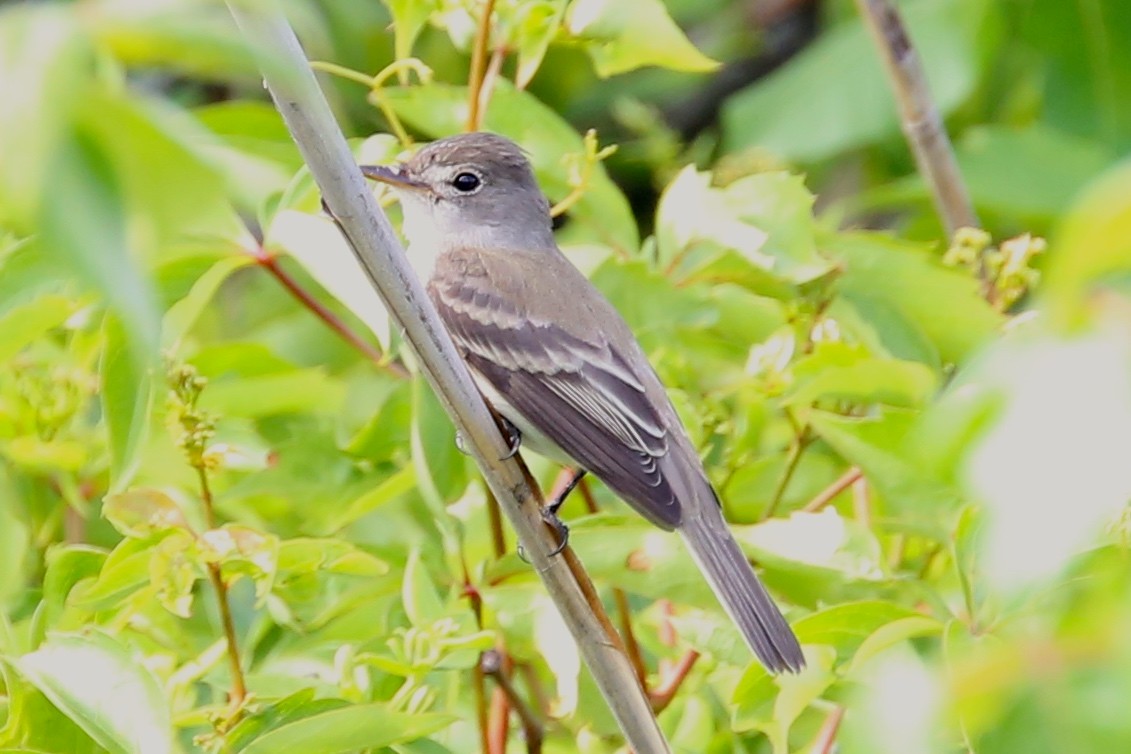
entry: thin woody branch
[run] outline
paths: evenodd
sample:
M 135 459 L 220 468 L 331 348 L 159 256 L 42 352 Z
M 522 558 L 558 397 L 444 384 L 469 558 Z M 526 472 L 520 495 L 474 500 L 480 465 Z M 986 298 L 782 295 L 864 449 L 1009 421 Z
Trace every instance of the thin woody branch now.
M 855 0 L 859 11 L 880 52 L 898 104 L 902 128 L 920 172 L 927 184 L 940 217 L 949 238 L 961 227 L 977 227 L 979 222 L 964 183 L 939 111 L 930 93 L 921 61 L 908 35 L 900 14 L 889 0 Z
M 560 557 L 550 557 L 557 542 L 541 516 L 539 488 L 518 458 L 508 458 L 508 445 L 418 280 L 410 268 L 392 228 L 369 191 L 290 26 L 277 10 L 265 11 L 263 5 L 229 0 L 228 7 L 259 60 L 269 91 L 326 201 L 368 277 L 416 353 L 422 370 L 460 432 L 485 481 L 500 502 L 529 558 L 577 643 L 579 651 L 631 747 L 639 754 L 670 751 L 629 661 L 624 654 L 588 578 L 568 547 Z

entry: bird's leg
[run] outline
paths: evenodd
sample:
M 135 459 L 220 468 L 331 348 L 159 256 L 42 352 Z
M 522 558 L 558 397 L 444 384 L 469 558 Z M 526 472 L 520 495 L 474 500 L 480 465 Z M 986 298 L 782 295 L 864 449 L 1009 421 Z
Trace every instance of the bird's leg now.
M 558 517 L 558 512 L 568 496 L 586 474 L 586 469 L 575 469 L 573 475 L 559 493 L 541 509 L 541 515 L 544 522 L 554 530 L 560 542 L 550 554 L 550 558 L 560 554 L 568 544 L 569 534 L 569 527 Z M 520 544 L 517 551 L 520 558 L 525 562 L 529 562 L 525 556 L 522 546 Z
M 571 492 L 572 492 L 587 473 L 585 469 L 579 468 L 574 470 L 572 475 L 568 482 L 562 489 L 544 508 L 549 514 L 556 517 L 558 512 Z
M 572 476 L 559 493 L 546 505 L 541 510 L 543 521 L 553 529 L 558 536 L 559 544 L 550 554 L 552 556 L 560 554 L 568 544 L 569 536 L 568 526 L 558 517 L 558 512 L 569 495 L 585 475 L 587 473 L 585 469 L 579 468 L 574 471 Z

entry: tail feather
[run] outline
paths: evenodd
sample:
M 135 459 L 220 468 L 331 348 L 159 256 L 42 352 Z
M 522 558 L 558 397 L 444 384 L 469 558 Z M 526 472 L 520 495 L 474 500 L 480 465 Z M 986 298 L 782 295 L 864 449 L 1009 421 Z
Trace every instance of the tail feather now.
M 754 653 L 771 673 L 787 671 L 799 672 L 805 664 L 798 640 L 754 572 L 749 562 L 728 529 L 715 502 L 700 501 L 693 509 L 685 508 L 685 516 L 678 529 L 698 565 L 721 603 Z

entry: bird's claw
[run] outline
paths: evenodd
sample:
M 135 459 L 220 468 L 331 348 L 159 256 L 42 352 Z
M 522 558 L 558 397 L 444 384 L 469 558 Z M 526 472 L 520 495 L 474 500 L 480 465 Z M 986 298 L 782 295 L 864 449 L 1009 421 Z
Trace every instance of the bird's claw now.
M 569 537 L 569 528 L 560 518 L 551 506 L 546 506 L 541 509 L 541 516 L 544 522 L 553 529 L 559 541 L 553 550 L 549 554 L 549 558 L 561 554 L 568 545 Z M 531 562 L 526 556 L 523 546 L 519 544 L 516 550 L 518 557 L 527 564 Z
M 522 433 L 514 424 L 502 417 L 502 423 L 507 440 L 508 452 L 499 460 L 507 460 L 513 458 L 519 451 L 522 440 Z

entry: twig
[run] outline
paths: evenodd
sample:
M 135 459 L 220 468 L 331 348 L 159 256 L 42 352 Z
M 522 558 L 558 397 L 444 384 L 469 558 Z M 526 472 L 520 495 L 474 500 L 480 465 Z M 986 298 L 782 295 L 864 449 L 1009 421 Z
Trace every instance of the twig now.
M 834 750 L 839 729 L 845 713 L 845 708 L 840 705 L 836 705 L 827 716 L 818 733 L 811 750 L 811 754 L 831 754 Z
M 242 668 L 234 622 L 230 608 L 227 586 L 223 579 L 221 565 L 215 562 L 207 562 L 206 569 L 216 594 L 218 609 L 226 642 L 226 650 L 232 682 L 229 701 L 231 710 L 239 710 L 247 696 L 246 680 Z M 217 519 L 214 509 L 213 499 L 205 467 L 203 463 L 195 466 L 207 525 L 210 530 L 217 528 Z
M 339 317 L 319 301 L 279 264 L 278 256 L 260 246 L 247 251 L 254 257 L 257 265 L 265 270 L 273 277 L 306 308 L 321 320 L 343 339 L 372 362 L 375 366 L 400 379 L 408 379 L 411 375 L 402 364 L 392 360 L 356 333 Z
M 858 523 L 870 529 L 872 522 L 871 500 L 866 480 L 861 476 L 851 484 L 854 516 Z
M 844 474 L 811 500 L 802 510 L 809 513 L 817 512 L 821 510 L 846 489 L 864 476 L 860 467 L 852 466 Z
M 669 672 L 665 673 L 662 681 L 650 694 L 654 710 L 658 713 L 664 710 L 671 702 L 701 655 L 696 650 L 692 649 L 686 652 L 680 660 Z
M 788 450 L 786 465 L 773 493 L 769 504 L 762 515 L 762 520 L 768 520 L 774 516 L 783 498 L 788 485 L 797 469 L 803 453 L 810 441 L 809 433 L 807 427 L 798 427 L 796 431 L 796 435 Z
M 979 223 L 961 175 L 940 114 L 932 98 L 920 60 L 911 42 L 897 9 L 887 0 L 856 0 L 856 5 L 882 56 L 900 112 L 901 125 L 919 170 L 927 184 L 948 237 L 963 227 L 977 227 Z
M 624 591 L 619 588 L 613 588 L 613 594 L 621 621 L 621 632 L 629 658 L 642 686 L 647 687 L 647 671 L 638 642 L 633 631 L 631 621 L 631 612 L 627 597 Z
M 494 554 L 497 559 L 503 557 L 507 551 L 507 546 L 501 516 L 500 508 L 498 500 L 488 488 L 486 503 Z
M 477 726 L 480 733 L 480 750 L 485 754 L 494 754 L 491 749 L 491 741 L 489 729 L 489 714 L 486 691 L 485 677 L 481 666 L 478 662 L 473 669 L 473 686 L 476 705 L 476 712 Z
M 481 96 L 487 63 L 487 50 L 490 42 L 491 24 L 494 8 L 495 0 L 485 0 L 474 43 L 470 66 L 468 92 L 468 114 L 465 130 L 470 132 L 479 130 L 481 123 Z
M 639 754 L 670 751 L 644 693 L 601 606 L 590 581 L 569 547 L 558 557 L 549 556 L 558 543 L 542 518 L 540 493 L 526 466 L 517 458 L 508 458 L 508 445 L 417 278 L 409 266 L 396 235 L 368 189 L 291 28 L 278 10 L 261 11 L 263 4 L 228 0 L 228 6 L 259 60 L 268 88 L 326 201 L 366 273 L 417 355 L 422 371 L 438 395 L 515 530 L 519 540 L 578 645 L 578 649 L 629 744 Z
M 505 700 L 518 715 L 523 727 L 523 732 L 529 754 L 541 754 L 544 734 L 542 722 L 513 686 L 509 676 L 506 657 L 501 653 L 487 650 L 481 657 L 480 666 L 485 674 L 493 678 L 504 695 Z
M 501 73 L 502 66 L 507 54 L 507 47 L 501 44 L 495 47 L 485 72 L 479 96 L 479 109 L 481 113 L 486 113 L 493 93 Z

